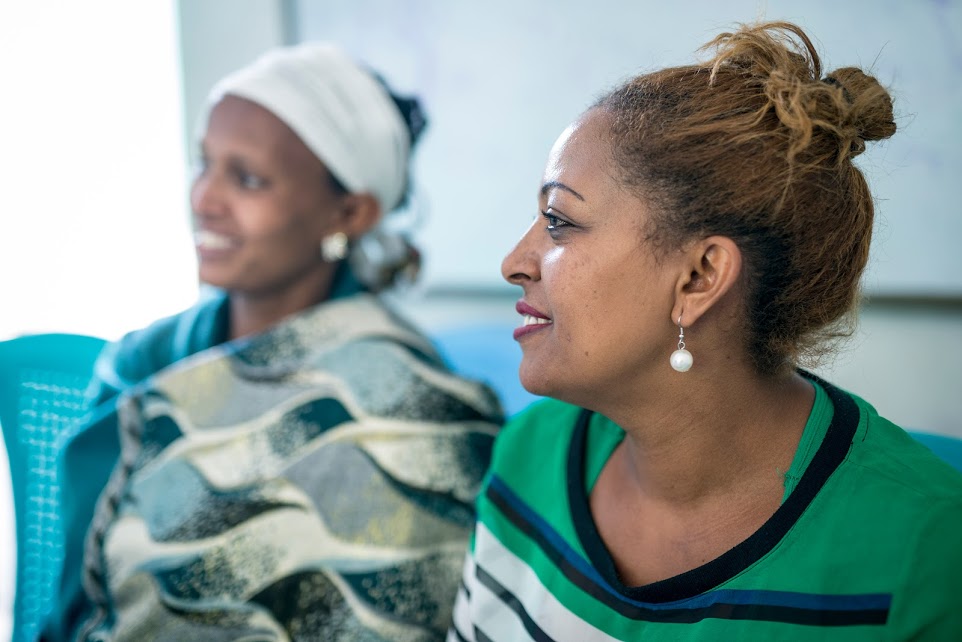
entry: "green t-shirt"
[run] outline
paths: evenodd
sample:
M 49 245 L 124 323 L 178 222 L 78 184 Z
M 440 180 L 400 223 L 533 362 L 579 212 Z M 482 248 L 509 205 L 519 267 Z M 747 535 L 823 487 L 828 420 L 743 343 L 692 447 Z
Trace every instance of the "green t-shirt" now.
M 720 557 L 681 575 L 640 587 L 623 586 L 592 520 L 588 499 L 590 488 L 624 433 L 606 418 L 557 401 L 539 402 L 510 422 L 498 437 L 491 468 L 478 502 L 478 519 L 448 640 L 930 640 L 962 640 L 962 476 L 863 401 L 822 382 L 816 382 L 816 401 L 790 469 L 785 472 L 786 493 L 781 507 L 755 534 Z

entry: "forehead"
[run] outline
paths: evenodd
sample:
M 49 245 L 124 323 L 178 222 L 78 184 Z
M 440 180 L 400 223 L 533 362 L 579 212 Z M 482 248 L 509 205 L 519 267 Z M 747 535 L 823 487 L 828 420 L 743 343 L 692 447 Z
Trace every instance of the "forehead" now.
M 320 164 L 319 160 L 292 130 L 269 110 L 249 100 L 228 94 L 215 104 L 210 113 L 203 139 L 205 146 L 215 145 L 229 147 L 233 151 L 288 164 L 295 163 Z
M 572 152 L 583 154 L 600 154 L 603 150 L 602 144 L 605 134 L 609 129 L 609 121 L 607 115 L 595 109 L 586 112 L 567 127 L 559 136 L 553 146 L 549 155 L 549 162 Z
M 572 124 L 558 137 L 549 154 L 543 178 L 543 185 L 560 183 L 584 196 L 587 201 L 594 200 L 598 203 L 614 192 L 621 192 L 625 189 L 616 178 L 616 169 L 609 140 L 610 133 L 609 118 L 604 112 L 594 109 L 588 111 Z

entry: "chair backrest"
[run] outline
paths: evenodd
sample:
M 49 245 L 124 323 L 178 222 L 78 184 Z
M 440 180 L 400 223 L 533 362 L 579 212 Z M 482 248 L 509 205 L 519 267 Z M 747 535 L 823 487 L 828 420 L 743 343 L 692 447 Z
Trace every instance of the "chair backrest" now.
M 949 436 L 919 431 L 909 431 L 910 435 L 927 447 L 935 454 L 948 463 L 962 474 L 962 439 Z
M 59 520 L 59 484 L 57 478 L 57 452 L 62 433 L 88 411 L 86 393 L 96 358 L 104 344 L 103 339 L 75 334 L 35 334 L 0 342 L 0 419 L 8 456 L 16 519 L 17 562 L 13 641 L 34 640 L 49 608 L 62 561 L 62 537 Z

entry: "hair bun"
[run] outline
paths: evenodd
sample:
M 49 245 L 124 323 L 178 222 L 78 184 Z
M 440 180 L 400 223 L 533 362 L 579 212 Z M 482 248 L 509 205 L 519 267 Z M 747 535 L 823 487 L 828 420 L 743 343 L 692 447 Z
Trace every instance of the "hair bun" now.
M 897 128 L 894 119 L 893 102 L 889 93 L 874 77 L 864 73 L 861 69 L 853 67 L 843 67 L 832 72 L 826 77 L 825 82 L 838 87 L 849 106 L 847 117 L 843 119 L 854 127 L 858 137 L 865 141 L 871 141 L 887 139 L 895 133 Z
M 418 98 L 412 95 L 403 95 L 395 91 L 382 75 L 373 69 L 367 68 L 369 73 L 377 80 L 388 94 L 398 110 L 409 132 L 412 150 L 417 143 L 428 122 L 427 117 Z
M 421 106 L 419 99 L 413 96 L 402 96 L 389 91 L 392 99 L 402 116 L 408 128 L 412 147 L 417 143 L 423 131 L 427 125 L 427 118 Z
M 781 123 L 789 132 L 789 159 L 808 148 L 811 154 L 820 155 L 823 144 L 827 143 L 839 151 L 831 154 L 838 163 L 865 151 L 865 141 L 885 139 L 896 133 L 892 100 L 887 90 L 873 77 L 854 67 L 840 68 L 819 81 L 822 73 L 821 60 L 810 38 L 795 24 L 784 22 L 742 25 L 736 32 L 721 34 L 704 47 L 717 50 L 715 56 L 709 63 L 713 79 L 720 74 L 732 72 L 743 77 L 748 84 L 761 83 L 768 102 L 764 109 L 772 109 Z

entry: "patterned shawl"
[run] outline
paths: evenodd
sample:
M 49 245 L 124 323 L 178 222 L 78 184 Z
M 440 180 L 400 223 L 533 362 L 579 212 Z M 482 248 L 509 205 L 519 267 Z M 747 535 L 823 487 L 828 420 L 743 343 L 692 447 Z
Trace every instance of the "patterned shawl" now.
M 100 500 L 87 542 L 84 585 L 97 608 L 80 639 L 143 640 L 442 640 L 448 624 L 473 517 L 473 499 L 483 477 L 502 412 L 489 388 L 454 376 L 443 367 L 429 342 L 392 315 L 375 296 L 362 294 L 315 307 L 258 336 L 212 348 L 166 368 L 120 401 L 122 458 Z

